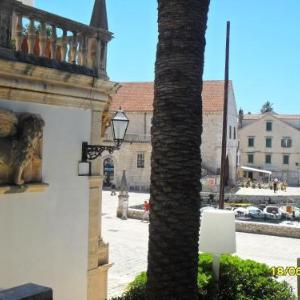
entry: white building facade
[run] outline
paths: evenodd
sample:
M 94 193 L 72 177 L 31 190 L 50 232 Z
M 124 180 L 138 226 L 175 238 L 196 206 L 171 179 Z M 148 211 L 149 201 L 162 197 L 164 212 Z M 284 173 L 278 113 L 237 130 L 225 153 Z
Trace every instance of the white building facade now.
M 267 170 L 272 172 L 272 178 L 276 177 L 283 181 L 287 181 L 288 184 L 295 186 L 300 185 L 300 115 L 284 115 L 270 112 L 268 113 L 256 115 L 250 114 L 245 115 L 241 123 L 242 127 L 239 129 L 239 133 L 241 157 L 241 165 Z M 242 174 L 252 179 L 255 174 Z

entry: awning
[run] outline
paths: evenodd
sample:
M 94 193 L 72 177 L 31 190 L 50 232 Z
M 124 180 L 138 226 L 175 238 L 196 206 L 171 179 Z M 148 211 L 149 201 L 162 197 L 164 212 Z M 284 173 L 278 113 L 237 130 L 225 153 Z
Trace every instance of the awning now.
M 267 170 L 258 169 L 250 167 L 244 166 L 242 166 L 241 169 L 248 171 L 258 172 L 260 173 L 264 173 L 270 175 L 272 174 L 272 172 Z

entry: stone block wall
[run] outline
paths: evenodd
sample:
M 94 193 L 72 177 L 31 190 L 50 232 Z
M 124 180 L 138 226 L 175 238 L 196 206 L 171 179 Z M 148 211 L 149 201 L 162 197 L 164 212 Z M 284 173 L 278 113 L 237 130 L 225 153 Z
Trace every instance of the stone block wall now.
M 254 222 L 250 222 L 236 221 L 236 231 L 241 232 L 260 234 L 271 235 L 283 237 L 300 238 L 300 227 L 290 226 L 286 225 L 272 224 Z
M 126 170 L 126 175 L 128 186 L 130 191 L 138 191 L 145 192 L 149 191 L 150 182 L 151 166 L 151 152 L 152 148 L 150 143 L 126 143 L 128 142 L 122 144 L 120 151 L 115 151 L 112 157 L 114 164 L 114 182 L 118 188 L 120 186 L 123 170 Z M 144 168 L 137 168 L 137 154 L 144 154 Z

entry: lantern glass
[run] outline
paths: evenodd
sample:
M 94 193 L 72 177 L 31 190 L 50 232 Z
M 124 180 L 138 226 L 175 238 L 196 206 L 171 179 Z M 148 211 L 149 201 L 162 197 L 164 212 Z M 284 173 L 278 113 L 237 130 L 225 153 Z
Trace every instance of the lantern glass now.
M 123 141 L 127 130 L 129 121 L 127 117 L 123 111 L 122 110 L 118 110 L 115 115 L 112 121 L 113 134 L 114 140 L 121 141 Z

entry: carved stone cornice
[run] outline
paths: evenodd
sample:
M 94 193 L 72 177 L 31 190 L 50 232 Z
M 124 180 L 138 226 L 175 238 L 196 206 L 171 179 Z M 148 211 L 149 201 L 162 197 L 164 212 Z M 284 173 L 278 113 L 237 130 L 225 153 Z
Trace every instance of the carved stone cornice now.
M 94 77 L 83 75 L 74 74 L 57 70 L 28 64 L 24 63 L 5 60 L 0 59 L 0 98 L 4 100 L 24 101 L 57 106 L 72 107 L 97 110 L 102 111 L 108 100 L 108 96 L 116 92 L 119 86 L 118 83 L 107 81 Z

